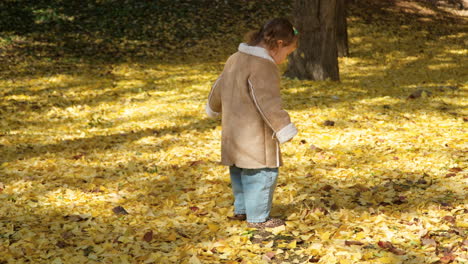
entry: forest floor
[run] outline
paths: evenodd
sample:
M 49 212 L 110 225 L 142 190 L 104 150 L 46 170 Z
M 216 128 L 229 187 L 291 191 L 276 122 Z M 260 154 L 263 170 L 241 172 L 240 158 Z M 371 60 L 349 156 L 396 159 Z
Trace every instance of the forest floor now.
M 227 167 L 220 166 L 220 121 L 206 118 L 204 107 L 210 87 L 221 71 L 228 56 L 235 51 L 244 33 L 255 28 L 269 17 L 287 15 L 291 8 L 282 1 L 203 1 L 197 5 L 175 1 L 161 0 L 156 8 L 149 1 L 123 7 L 116 2 L 76 1 L 83 6 L 44 5 L 42 1 L 9 1 L 0 23 L 12 30 L 0 32 L 0 263 L 342 263 L 467 263 L 468 234 L 467 179 L 467 68 L 467 20 L 463 15 L 420 2 L 400 1 L 361 1 L 351 6 L 348 20 L 350 56 L 339 60 L 341 82 L 282 79 L 283 104 L 300 133 L 282 147 L 285 165 L 281 168 L 271 215 L 286 219 L 287 226 L 262 232 L 247 228 L 246 222 L 226 220 L 233 212 L 233 200 Z M 14 4 L 30 2 L 28 10 Z

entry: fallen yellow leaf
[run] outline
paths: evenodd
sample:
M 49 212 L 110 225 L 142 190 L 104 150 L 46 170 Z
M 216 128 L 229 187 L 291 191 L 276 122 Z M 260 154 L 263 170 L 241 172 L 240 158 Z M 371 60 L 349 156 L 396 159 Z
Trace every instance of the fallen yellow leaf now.
M 172 241 L 178 240 L 177 239 L 177 235 L 175 233 L 171 233 L 168 237 L 167 235 L 167 240 Z

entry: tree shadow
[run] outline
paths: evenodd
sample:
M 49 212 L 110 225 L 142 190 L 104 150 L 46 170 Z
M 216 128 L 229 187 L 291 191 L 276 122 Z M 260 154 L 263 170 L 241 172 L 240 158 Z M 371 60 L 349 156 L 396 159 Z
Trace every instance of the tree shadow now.
M 131 58 L 139 59 L 152 58 L 169 61 L 177 58 L 181 61 L 186 61 L 187 55 L 200 58 L 200 52 L 196 52 L 203 46 L 212 48 L 210 54 L 203 54 L 203 58 L 226 56 L 215 46 L 205 40 L 219 39 L 223 41 L 229 39 L 237 42 L 242 38 L 233 34 L 233 28 L 240 27 L 244 33 L 252 29 L 250 25 L 260 25 L 272 15 L 271 5 L 276 7 L 273 12 L 280 16 L 288 13 L 291 7 L 278 0 L 270 0 L 266 2 L 252 2 L 247 4 L 236 1 L 217 1 L 199 0 L 191 2 L 178 2 L 163 0 L 157 2 L 135 1 L 131 4 L 121 2 L 103 1 L 99 2 L 88 0 L 67 3 L 43 0 L 36 1 L 19 0 L 0 3 L 0 8 L 3 12 L 0 21 L 0 33 L 7 35 L 17 35 L 32 42 L 27 45 L 14 45 L 15 52 L 44 58 L 57 59 L 62 58 L 76 60 L 92 61 L 100 60 L 110 62 L 124 62 Z
M 204 119 L 197 119 L 187 124 L 147 129 L 137 131 L 133 131 L 108 135 L 98 135 L 90 137 L 70 140 L 64 140 L 54 144 L 27 144 L 23 146 L 1 146 L 2 150 L 2 155 L 0 162 L 11 162 L 17 160 L 23 160 L 48 154 L 58 154 L 71 150 L 75 150 L 77 154 L 82 153 L 90 153 L 96 151 L 101 151 L 115 148 L 124 143 L 130 143 L 144 137 L 161 137 L 169 134 L 176 136 L 187 131 L 198 132 L 204 132 L 213 129 L 218 125 L 216 120 L 206 118 Z M 169 148 L 175 141 L 167 140 L 157 146 L 158 150 L 163 150 Z
M 13 85 L 3 91 L 0 106 L 5 111 L 9 110 L 20 111 L 24 109 L 36 112 L 45 112 L 53 108 L 64 108 L 83 105 L 96 106 L 105 103 L 121 101 L 139 101 L 150 100 L 152 92 L 166 92 L 172 90 L 176 87 L 180 89 L 198 84 L 202 81 L 200 75 L 212 71 L 214 67 L 220 68 L 218 63 L 208 62 L 202 65 L 198 63 L 192 63 L 193 72 L 189 74 L 178 64 L 166 64 L 155 61 L 134 63 L 128 67 L 138 73 L 127 76 L 113 72 L 116 68 L 125 66 L 110 64 L 99 64 L 97 68 L 93 65 L 88 65 L 79 72 L 67 71 L 61 72 L 54 75 L 46 74 L 40 70 L 41 75 L 30 85 L 17 86 Z M 31 76 L 27 78 L 15 78 L 14 82 L 23 82 L 27 80 L 31 81 Z M 90 92 L 82 96 L 76 96 L 84 87 Z M 144 100 L 140 98 L 131 98 L 143 95 L 146 96 Z M 9 97 L 23 98 L 25 99 L 5 99 Z M 60 79 L 49 84 L 50 79 Z

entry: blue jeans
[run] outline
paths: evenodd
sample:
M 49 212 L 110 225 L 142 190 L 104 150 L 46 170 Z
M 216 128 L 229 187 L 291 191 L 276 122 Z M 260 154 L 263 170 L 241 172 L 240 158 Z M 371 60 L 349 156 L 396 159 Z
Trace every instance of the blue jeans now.
M 235 199 L 234 204 L 235 209 L 234 214 L 247 214 L 247 222 L 256 223 L 265 222 L 269 217 L 271 209 L 273 194 L 277 182 L 278 172 L 278 168 L 246 169 L 231 166 L 230 171 L 231 183 Z

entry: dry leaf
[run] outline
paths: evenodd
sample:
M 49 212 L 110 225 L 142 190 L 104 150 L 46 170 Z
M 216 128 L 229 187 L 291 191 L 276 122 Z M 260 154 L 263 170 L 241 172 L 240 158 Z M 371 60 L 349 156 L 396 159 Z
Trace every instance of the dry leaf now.
M 332 190 L 333 188 L 334 187 L 330 185 L 326 185 L 321 188 L 321 190 L 324 190 L 326 192 L 328 192 Z
M 67 219 L 69 221 L 74 222 L 85 221 L 87 218 L 81 215 L 68 215 L 63 218 Z
M 345 243 L 346 246 L 357 245 L 365 245 L 361 242 L 357 241 L 352 241 L 346 240 Z
M 410 99 L 417 99 L 417 98 L 430 96 L 432 93 L 429 91 L 423 89 L 419 89 L 415 91 L 407 98 Z
M 324 150 L 314 145 L 311 145 L 310 148 L 312 151 L 320 152 Z
M 378 244 L 378 246 L 384 249 L 397 255 L 402 255 L 406 254 L 406 252 L 400 249 L 395 248 L 393 244 L 391 242 L 385 241 L 379 241 Z
M 451 216 L 445 216 L 444 215 L 443 220 L 452 224 L 455 224 L 456 220 L 455 217 Z
M 118 215 L 127 215 L 128 213 L 122 206 L 118 206 L 113 208 L 113 212 Z
M 433 239 L 427 238 L 421 238 L 421 244 L 425 246 L 432 246 L 436 247 L 437 246 L 437 242 Z
M 325 121 L 324 121 L 323 125 L 326 126 L 334 126 L 335 125 L 335 121 L 327 120 Z
M 58 241 L 56 245 L 57 245 L 57 247 L 61 248 L 65 248 L 65 247 L 69 246 L 69 244 L 61 240 L 59 241 Z
M 456 173 L 463 171 L 463 169 L 458 167 L 452 167 L 454 168 L 450 168 L 449 171 Z
M 175 233 L 171 233 L 168 237 L 167 235 L 167 240 L 170 241 L 176 241 L 177 239 L 177 237 Z
M 453 262 L 456 258 L 456 256 L 451 253 L 445 253 L 447 254 L 443 254 L 445 255 L 439 259 L 440 263 L 444 264 Z
M 272 261 L 274 258 L 276 254 L 275 252 L 268 252 L 263 255 L 263 260 L 267 261 L 268 262 Z
M 153 231 L 151 230 L 147 232 L 146 232 L 143 237 L 143 240 L 147 242 L 151 242 L 153 238 Z

